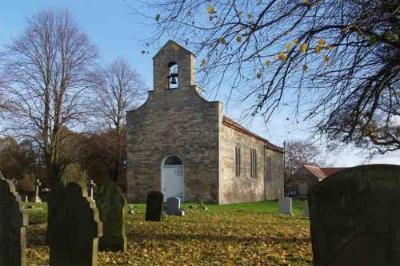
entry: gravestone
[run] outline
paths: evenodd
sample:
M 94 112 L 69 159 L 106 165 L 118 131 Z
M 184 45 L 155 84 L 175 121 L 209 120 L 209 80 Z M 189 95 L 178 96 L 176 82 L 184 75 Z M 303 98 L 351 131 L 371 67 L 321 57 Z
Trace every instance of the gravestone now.
M 103 183 L 98 184 L 94 196 L 99 213 L 99 217 L 103 224 L 103 235 L 99 241 L 99 250 L 125 251 L 127 247 L 126 226 L 126 218 L 128 210 L 127 202 L 124 196 L 120 191 L 117 185 L 112 180 L 108 180 Z
M 28 224 L 28 216 L 23 210 L 22 203 L 20 197 L 16 191 L 14 184 L 10 181 L 5 179 L 0 172 L 0 266 L 22 266 L 26 265 L 26 227 Z
M 386 165 L 366 165 L 348 169 L 330 176 L 313 187 L 308 194 L 310 217 L 310 224 L 314 265 L 350 265 L 354 266 L 389 265 L 400 265 L 400 166 Z
M 71 182 L 65 188 L 60 191 L 60 194 L 52 213 L 53 217 L 49 220 L 52 224 L 49 227 L 50 266 L 68 266 L 72 265 L 83 266 L 97 266 L 98 239 L 102 234 L 102 224 L 99 219 L 98 211 L 93 201 L 88 197 L 86 189 L 82 190 L 81 186 L 77 183 Z
M 303 214 L 305 217 L 309 217 L 309 207 L 308 200 L 305 200 L 303 204 Z
M 184 214 L 185 214 L 183 210 L 181 210 L 180 203 L 180 198 L 175 197 L 171 197 L 167 199 L 167 214 L 172 215 L 180 216 L 184 216 Z
M 161 192 L 157 191 L 152 191 L 148 193 L 146 203 L 146 209 L 145 220 L 148 221 L 161 221 L 162 213 L 163 195 Z
M 287 214 L 292 215 L 292 198 L 288 198 L 284 197 L 285 198 L 280 198 L 278 202 L 278 213 L 283 214 Z

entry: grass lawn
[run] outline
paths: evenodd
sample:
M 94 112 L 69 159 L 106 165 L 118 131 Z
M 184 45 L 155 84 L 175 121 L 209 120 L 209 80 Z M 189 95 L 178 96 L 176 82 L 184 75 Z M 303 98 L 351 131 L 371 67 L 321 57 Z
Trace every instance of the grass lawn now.
M 133 204 L 129 206 L 135 210 L 135 214 L 129 214 L 127 222 L 128 248 L 127 252 L 99 252 L 99 265 L 106 265 L 311 265 L 312 261 L 311 248 L 309 232 L 309 220 L 302 216 L 302 201 L 294 201 L 294 216 L 276 215 L 277 202 L 271 201 L 264 202 L 224 205 L 206 205 L 207 211 L 198 204 L 182 204 L 187 214 L 183 217 L 168 216 L 161 222 L 144 222 L 144 216 L 145 204 Z M 34 207 L 28 210 L 30 224 L 27 231 L 28 265 L 48 265 L 48 248 L 44 242 L 44 237 L 46 225 L 46 204 L 28 204 Z

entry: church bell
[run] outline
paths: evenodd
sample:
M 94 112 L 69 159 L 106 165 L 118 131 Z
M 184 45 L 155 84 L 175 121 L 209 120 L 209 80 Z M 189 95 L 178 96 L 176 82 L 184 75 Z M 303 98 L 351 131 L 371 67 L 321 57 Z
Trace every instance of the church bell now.
M 170 78 L 170 83 L 174 85 L 178 84 L 177 83 L 177 80 L 178 74 L 176 73 L 171 73 Z

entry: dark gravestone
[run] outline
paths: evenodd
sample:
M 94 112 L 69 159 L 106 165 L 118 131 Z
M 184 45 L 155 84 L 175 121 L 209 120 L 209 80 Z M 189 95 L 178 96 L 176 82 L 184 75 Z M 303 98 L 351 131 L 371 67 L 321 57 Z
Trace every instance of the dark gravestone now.
M 313 255 L 315 265 L 346 265 L 357 266 L 400 265 L 400 167 L 391 165 L 368 165 L 351 168 L 330 176 L 312 188 L 308 196 Z
M 26 265 L 26 227 L 28 224 L 28 219 L 27 215 L 23 210 L 23 209 L 20 197 L 16 191 L 15 187 L 11 181 L 5 179 L 0 172 L 0 266 L 15 266 Z
M 55 266 L 92 266 L 97 265 L 98 237 L 102 236 L 102 225 L 99 219 L 98 211 L 94 203 L 88 196 L 86 190 L 82 190 L 81 186 L 76 183 L 72 182 L 63 189 L 55 207 L 51 221 L 49 236 L 50 252 L 50 265 Z
M 99 211 L 99 215 L 103 225 L 103 235 L 99 241 L 99 249 L 102 250 L 125 251 L 127 247 L 126 226 L 126 219 L 128 208 L 127 201 L 113 180 L 108 180 L 103 183 L 97 185 L 95 194 L 94 194 L 96 205 Z
M 146 204 L 146 209 L 145 220 L 148 221 L 161 221 L 162 211 L 163 195 L 161 192 L 157 191 L 148 192 Z
M 175 197 L 171 197 L 167 199 L 167 211 L 166 209 L 167 214 L 172 215 L 180 216 L 184 216 L 184 212 L 181 208 L 180 202 L 180 198 Z

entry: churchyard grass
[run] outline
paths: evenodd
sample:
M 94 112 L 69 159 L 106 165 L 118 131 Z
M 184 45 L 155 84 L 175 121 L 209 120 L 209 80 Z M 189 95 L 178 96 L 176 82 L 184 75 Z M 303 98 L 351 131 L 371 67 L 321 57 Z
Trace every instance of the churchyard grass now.
M 130 204 L 130 208 L 134 210 L 135 214 L 128 214 L 127 220 L 128 248 L 126 252 L 99 252 L 99 265 L 106 265 L 311 265 L 312 261 L 310 237 L 309 232 L 309 220 L 302 216 L 303 201 L 293 201 L 293 216 L 277 214 L 277 202 L 273 201 L 235 204 L 227 205 L 214 205 L 195 203 L 185 203 L 181 205 L 185 212 L 185 216 L 181 217 L 173 216 L 166 216 L 162 222 L 144 222 L 145 204 Z M 25 203 L 30 222 L 27 233 L 27 253 L 28 265 L 48 265 L 48 248 L 45 244 L 46 215 L 47 209 L 46 204 Z

